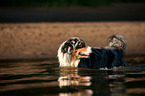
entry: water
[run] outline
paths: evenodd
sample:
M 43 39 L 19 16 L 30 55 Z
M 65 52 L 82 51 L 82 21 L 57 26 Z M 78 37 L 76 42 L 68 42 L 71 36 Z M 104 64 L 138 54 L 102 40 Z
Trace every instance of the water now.
M 145 95 L 145 56 L 126 56 L 125 59 L 127 63 L 128 67 L 123 67 L 115 68 L 111 70 L 92 70 L 88 69 L 72 68 L 59 68 L 57 59 L 42 60 L 22 61 L 1 61 L 0 64 L 0 96 L 128 96 Z

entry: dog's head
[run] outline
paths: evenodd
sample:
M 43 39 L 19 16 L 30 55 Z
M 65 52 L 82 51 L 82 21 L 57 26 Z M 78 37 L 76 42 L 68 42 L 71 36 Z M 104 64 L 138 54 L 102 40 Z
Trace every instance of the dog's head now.
M 86 46 L 84 41 L 82 39 L 75 37 L 71 37 L 71 38 L 67 40 L 61 50 L 64 54 L 65 53 L 71 54 L 75 48 L 76 49 L 82 48 Z
M 91 53 L 91 47 L 86 46 L 84 41 L 81 39 L 76 37 L 72 37 L 70 38 L 66 41 L 61 44 L 58 50 L 58 57 L 60 65 L 61 66 L 68 66 L 77 67 L 78 64 L 80 60 L 80 58 L 87 58 L 89 57 L 89 53 Z

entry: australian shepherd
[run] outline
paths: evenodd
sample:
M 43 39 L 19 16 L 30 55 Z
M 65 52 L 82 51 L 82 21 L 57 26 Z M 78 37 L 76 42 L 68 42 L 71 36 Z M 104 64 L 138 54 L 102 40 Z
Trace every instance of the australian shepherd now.
M 99 48 L 100 47 L 94 47 L 86 46 L 85 42 L 81 39 L 77 37 L 72 37 L 68 39 L 69 40 L 63 42 L 60 46 L 58 50 L 58 58 L 60 65 L 58 66 L 63 67 L 72 67 L 87 68 L 91 69 L 110 68 L 122 66 L 126 66 L 126 64 L 124 60 L 124 51 L 125 51 L 127 46 L 126 43 L 126 42 L 123 36 L 119 34 L 112 34 L 108 39 L 108 45 L 107 47 L 103 47 Z

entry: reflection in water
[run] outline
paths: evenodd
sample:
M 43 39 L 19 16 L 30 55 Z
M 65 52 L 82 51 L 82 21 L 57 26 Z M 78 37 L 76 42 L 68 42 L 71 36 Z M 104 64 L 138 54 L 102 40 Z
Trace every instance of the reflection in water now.
M 141 57 L 127 57 L 126 61 L 128 65 L 128 67 L 122 68 L 118 68 L 110 70 L 95 70 L 76 68 L 59 68 L 58 65 L 58 61 L 55 59 L 38 61 L 20 62 L 0 62 L 0 96 L 53 96 L 104 96 L 123 96 L 130 95 L 128 96 L 135 95 L 145 95 L 145 85 L 144 87 L 145 81 L 145 56 Z
M 82 76 L 78 75 L 78 69 L 76 68 L 61 68 L 60 71 L 60 76 L 58 80 L 59 84 L 59 87 L 64 91 L 68 90 L 71 91 L 77 91 L 75 92 L 63 92 L 58 95 L 61 96 L 85 96 L 83 95 L 87 96 L 91 96 L 93 93 L 93 91 L 89 89 L 81 90 L 79 91 L 80 88 L 78 87 L 89 86 L 91 85 L 91 77 L 89 76 Z
M 85 90 L 77 92 L 67 93 L 59 93 L 59 96 L 92 96 L 92 90 L 86 89 Z
M 34 88 L 39 88 L 41 86 L 46 87 L 50 87 L 57 86 L 58 84 L 56 80 L 57 80 L 57 77 L 52 75 L 49 74 L 51 73 L 46 72 L 46 68 L 44 67 L 49 67 L 45 64 L 42 63 L 44 62 L 14 62 L 10 63 L 1 63 L 0 66 L 0 79 L 1 77 L 0 83 L 1 87 L 0 85 L 0 92 L 12 91 L 19 90 L 24 90 Z
M 92 78 L 89 76 L 82 76 L 78 75 L 78 69 L 72 68 L 74 69 L 72 69 L 64 68 L 60 69 L 60 73 L 61 71 L 60 76 L 58 80 L 59 82 L 59 86 L 60 88 L 64 87 L 68 87 L 68 86 L 72 87 L 79 86 L 90 86 L 91 84 L 90 79 Z
M 125 82 L 124 77 L 125 76 L 123 72 L 120 72 L 108 70 L 90 70 L 74 68 L 60 68 L 60 76 L 58 80 L 59 84 L 59 87 L 64 91 L 59 94 L 61 96 L 71 96 L 69 95 L 76 96 L 84 96 L 85 93 L 85 96 L 98 95 L 98 94 L 104 96 L 108 96 L 109 93 L 110 95 L 111 96 L 122 96 L 126 95 L 126 91 L 124 83 Z

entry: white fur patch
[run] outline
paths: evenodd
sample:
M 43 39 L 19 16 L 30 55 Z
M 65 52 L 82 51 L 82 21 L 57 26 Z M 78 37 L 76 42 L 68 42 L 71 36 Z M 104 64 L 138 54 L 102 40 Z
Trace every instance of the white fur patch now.
M 71 54 L 67 53 L 63 53 L 62 50 L 62 48 L 66 42 L 67 41 L 63 42 L 60 46 L 58 50 L 58 56 L 57 54 L 60 65 L 58 66 L 63 67 L 78 67 L 78 65 L 80 61 L 80 59 L 79 58 L 75 58 L 71 63 Z M 88 45 L 87 50 L 84 54 L 88 54 L 88 55 L 92 52 L 91 47 L 90 48 Z
M 67 41 L 63 42 L 60 46 L 58 50 L 58 56 L 57 54 L 60 65 L 58 66 L 62 67 L 65 66 L 70 66 L 70 58 L 71 58 L 70 54 L 65 53 L 65 55 L 62 51 L 61 52 L 62 48 L 66 42 Z

